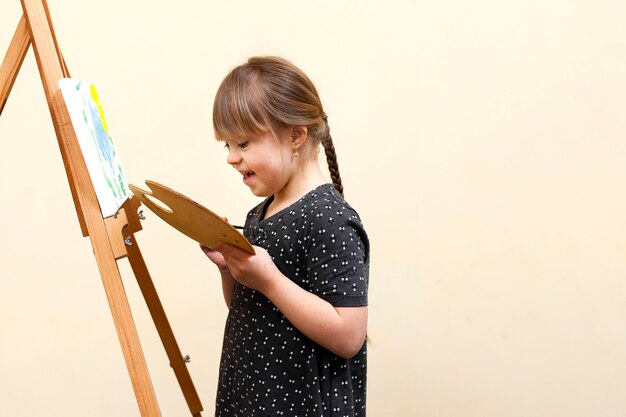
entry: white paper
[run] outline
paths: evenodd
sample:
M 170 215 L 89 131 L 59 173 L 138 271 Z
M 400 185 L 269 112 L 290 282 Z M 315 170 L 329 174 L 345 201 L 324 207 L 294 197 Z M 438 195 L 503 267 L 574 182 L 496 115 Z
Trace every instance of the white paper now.
M 61 91 L 96 193 L 103 217 L 109 217 L 115 214 L 131 193 L 128 187 L 128 182 L 122 166 L 120 158 L 109 131 L 101 104 L 96 90 L 93 84 L 80 80 L 66 78 L 59 81 Z

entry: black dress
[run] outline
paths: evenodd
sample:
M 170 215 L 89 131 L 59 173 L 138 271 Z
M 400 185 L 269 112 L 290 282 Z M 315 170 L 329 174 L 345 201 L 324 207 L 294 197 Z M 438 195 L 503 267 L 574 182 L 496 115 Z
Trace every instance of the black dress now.
M 348 360 L 337 356 L 311 340 L 296 329 L 274 305 L 261 293 L 236 283 L 226 324 L 220 366 L 215 415 L 223 417 L 268 416 L 311 417 L 315 416 L 352 417 L 364 417 L 366 397 L 366 342 L 354 357 Z M 310 192 L 298 201 L 267 219 L 262 219 L 273 197 L 267 199 L 248 213 L 243 235 L 255 245 L 265 248 L 280 271 L 303 288 L 317 295 L 337 307 L 366 306 L 369 268 L 369 241 L 357 213 L 344 201 L 331 184 L 325 184 Z

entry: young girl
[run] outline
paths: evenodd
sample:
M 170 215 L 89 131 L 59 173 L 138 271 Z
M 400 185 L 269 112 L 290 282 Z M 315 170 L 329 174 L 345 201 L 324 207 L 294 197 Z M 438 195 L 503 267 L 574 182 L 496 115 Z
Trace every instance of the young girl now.
M 220 241 L 213 249 L 201 248 L 220 270 L 224 297 L 229 310 L 224 337 L 216 403 L 216 416 L 365 416 L 367 297 L 369 265 L 369 242 L 357 213 L 344 200 L 335 154 L 326 116 L 314 85 L 303 72 L 286 60 L 275 57 L 255 57 L 230 72 L 222 83 L 215 98 L 213 120 L 216 139 L 224 141 L 228 152 L 227 162 L 240 173 L 253 194 L 267 198 L 248 213 L 243 233 L 254 246 L 255 256 Z M 324 146 L 333 184 L 327 184 L 316 161 L 320 143 Z

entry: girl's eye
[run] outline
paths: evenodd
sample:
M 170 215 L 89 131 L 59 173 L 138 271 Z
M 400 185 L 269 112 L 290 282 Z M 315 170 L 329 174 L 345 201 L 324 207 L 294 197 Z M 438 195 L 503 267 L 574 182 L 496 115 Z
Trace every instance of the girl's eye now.
M 249 141 L 244 141 L 246 142 L 238 143 L 236 144 L 237 148 L 242 149 L 244 149 L 248 147 L 249 143 Z M 229 149 L 230 149 L 230 145 L 227 141 L 224 145 L 224 148 Z

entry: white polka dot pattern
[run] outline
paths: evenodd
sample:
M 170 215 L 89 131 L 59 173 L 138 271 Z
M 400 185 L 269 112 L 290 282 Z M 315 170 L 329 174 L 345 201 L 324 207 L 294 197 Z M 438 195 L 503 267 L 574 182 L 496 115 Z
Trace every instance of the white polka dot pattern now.
M 309 339 L 296 329 L 265 296 L 240 284 L 236 284 L 226 325 L 223 345 L 215 415 L 223 417 L 265 416 L 316 417 L 364 417 L 366 393 L 366 343 L 353 358 L 348 360 L 338 357 Z M 266 248 L 281 272 L 302 287 L 326 300 L 337 307 L 366 306 L 369 268 L 369 242 L 357 213 L 344 201 L 330 183 L 317 188 L 292 205 L 267 219 L 263 217 L 271 197 L 249 212 L 244 233 L 251 243 Z

